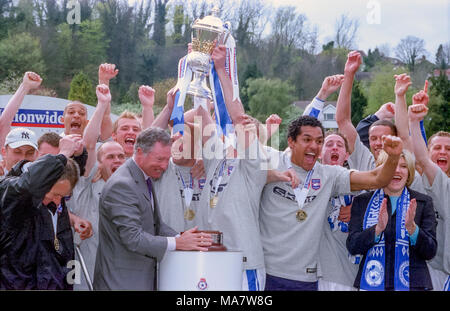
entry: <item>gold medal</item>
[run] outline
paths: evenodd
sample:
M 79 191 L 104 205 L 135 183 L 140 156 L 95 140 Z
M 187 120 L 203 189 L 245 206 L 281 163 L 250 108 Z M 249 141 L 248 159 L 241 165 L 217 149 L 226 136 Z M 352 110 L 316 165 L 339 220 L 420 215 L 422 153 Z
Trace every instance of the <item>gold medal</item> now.
M 185 219 L 190 221 L 194 219 L 195 215 L 195 212 L 191 209 L 187 209 L 184 214 L 184 217 Z
M 54 247 L 57 252 L 58 252 L 60 248 L 60 244 L 58 239 L 55 235 L 54 242 Z
M 210 206 L 211 208 L 215 208 L 217 204 L 218 200 L 218 197 L 217 196 L 213 196 L 210 200 Z
M 304 221 L 307 217 L 307 213 L 303 210 L 301 209 L 297 211 L 296 216 L 297 220 L 300 222 Z

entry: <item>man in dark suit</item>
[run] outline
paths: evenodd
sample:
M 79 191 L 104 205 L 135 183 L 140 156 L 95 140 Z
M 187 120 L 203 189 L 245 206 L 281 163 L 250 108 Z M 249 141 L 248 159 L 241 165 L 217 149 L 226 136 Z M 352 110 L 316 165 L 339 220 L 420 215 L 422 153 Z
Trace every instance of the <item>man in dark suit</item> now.
M 167 250 L 192 250 L 207 251 L 212 241 L 211 236 L 207 234 L 196 232 L 196 227 L 189 230 L 180 235 L 161 220 L 160 211 L 152 186 L 152 180 L 158 179 L 167 168 L 171 153 L 171 140 L 169 134 L 160 128 L 148 128 L 138 136 L 134 149 L 134 155 L 113 174 L 107 182 L 100 198 L 99 214 L 99 245 L 97 253 L 94 276 L 94 289 L 101 290 L 153 290 L 156 277 L 155 272 L 156 262 L 161 261 Z

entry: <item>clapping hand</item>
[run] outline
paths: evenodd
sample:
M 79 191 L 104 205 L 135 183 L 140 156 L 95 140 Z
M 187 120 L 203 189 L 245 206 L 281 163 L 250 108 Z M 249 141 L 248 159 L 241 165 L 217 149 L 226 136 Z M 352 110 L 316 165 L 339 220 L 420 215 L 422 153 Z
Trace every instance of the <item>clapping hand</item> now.
M 381 234 L 385 229 L 387 225 L 389 217 L 388 218 L 387 207 L 387 198 L 384 198 L 381 204 L 381 205 L 378 217 L 378 222 L 375 228 L 375 233 L 377 236 Z

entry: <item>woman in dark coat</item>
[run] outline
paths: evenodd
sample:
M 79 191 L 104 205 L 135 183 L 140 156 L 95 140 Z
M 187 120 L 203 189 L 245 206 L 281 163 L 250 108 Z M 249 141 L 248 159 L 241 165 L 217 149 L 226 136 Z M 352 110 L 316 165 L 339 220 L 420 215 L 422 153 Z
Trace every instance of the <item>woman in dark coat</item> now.
M 428 196 L 412 190 L 408 188 L 414 179 L 415 170 L 413 155 L 404 149 L 391 183 L 382 189 L 362 194 L 354 198 L 349 226 L 349 233 L 346 244 L 350 254 L 355 255 L 360 254 L 364 256 L 360 264 L 358 273 L 354 282 L 354 286 L 362 290 L 432 290 L 432 285 L 426 262 L 434 257 L 437 249 L 436 232 L 436 222 L 432 199 Z M 388 157 L 381 153 L 376 164 L 381 165 Z

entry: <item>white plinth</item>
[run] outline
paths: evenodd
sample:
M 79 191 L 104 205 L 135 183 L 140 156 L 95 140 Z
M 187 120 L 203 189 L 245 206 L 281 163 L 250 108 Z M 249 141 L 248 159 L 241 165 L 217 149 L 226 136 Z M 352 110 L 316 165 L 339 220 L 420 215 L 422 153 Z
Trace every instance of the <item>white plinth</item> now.
M 159 263 L 158 280 L 158 290 L 165 291 L 198 291 L 211 290 L 215 291 L 238 290 L 242 290 L 243 262 L 243 255 L 241 251 L 211 251 L 207 252 L 191 251 L 170 251 L 165 254 L 163 260 Z

